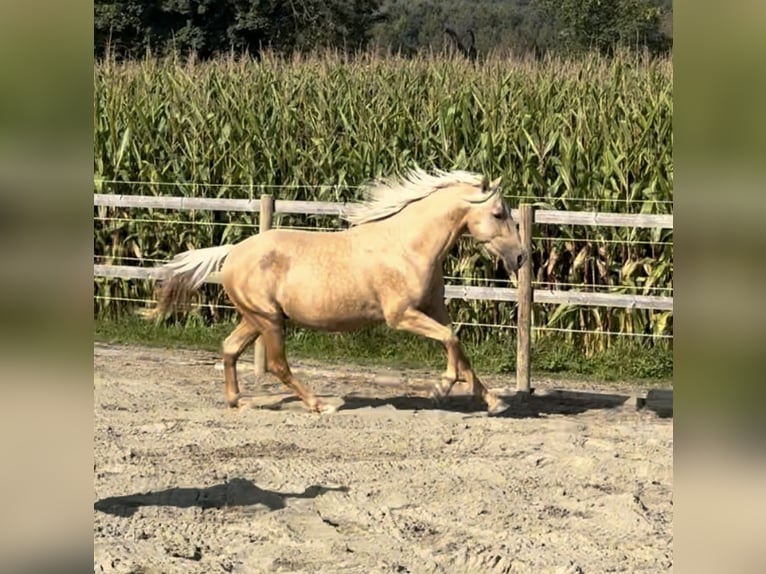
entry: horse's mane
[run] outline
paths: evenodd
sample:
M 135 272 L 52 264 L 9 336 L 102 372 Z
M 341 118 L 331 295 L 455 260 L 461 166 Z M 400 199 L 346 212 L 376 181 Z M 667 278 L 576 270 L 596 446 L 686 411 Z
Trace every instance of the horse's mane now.
M 397 213 L 409 204 L 424 198 L 443 188 L 451 185 L 460 184 L 481 185 L 482 178 L 479 174 L 458 170 L 448 172 L 439 170 L 433 176 L 421 169 L 417 168 L 402 176 L 379 180 L 363 188 L 363 201 L 347 206 L 346 211 L 343 218 L 353 225 L 358 225 L 387 218 Z

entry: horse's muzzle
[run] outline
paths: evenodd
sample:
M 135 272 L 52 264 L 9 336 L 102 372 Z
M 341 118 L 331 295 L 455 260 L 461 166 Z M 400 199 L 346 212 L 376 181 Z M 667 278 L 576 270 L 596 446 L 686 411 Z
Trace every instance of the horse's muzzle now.
M 528 258 L 528 253 L 524 250 L 520 250 L 517 254 L 506 257 L 505 256 L 501 257 L 502 260 L 507 272 L 509 273 L 517 271 L 525 264 Z

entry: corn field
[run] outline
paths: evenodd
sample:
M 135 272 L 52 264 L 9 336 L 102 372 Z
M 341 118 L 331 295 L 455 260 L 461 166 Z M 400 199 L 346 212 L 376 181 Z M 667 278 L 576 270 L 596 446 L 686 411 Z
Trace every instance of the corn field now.
M 525 200 L 552 209 L 644 213 L 673 213 L 672 61 L 624 54 L 610 60 L 593 55 L 579 60 L 550 59 L 543 61 L 491 58 L 479 63 L 437 56 L 409 59 L 369 56 L 350 59 L 330 54 L 299 58 L 236 58 L 207 62 L 148 59 L 137 62 L 98 61 L 94 69 L 94 191 L 102 193 L 253 198 L 270 192 L 278 199 L 341 201 L 356 199 L 360 183 L 414 167 L 470 170 L 503 177 L 505 194 L 512 205 Z M 672 230 L 536 225 L 533 262 L 537 289 L 568 289 L 672 296 L 673 260 Z M 165 211 L 95 207 L 94 248 L 96 263 L 154 266 L 182 250 L 240 240 L 257 231 L 257 214 Z M 641 335 L 640 345 L 672 345 L 672 312 L 536 305 L 532 315 L 537 337 L 560 336 L 556 329 L 570 330 L 564 337 L 588 354 L 610 345 L 609 332 Z M 464 237 L 449 256 L 445 270 L 449 283 L 504 286 L 513 281 Z M 152 284 L 95 278 L 95 313 L 112 316 L 130 313 L 152 295 Z M 490 324 L 515 325 L 515 304 L 502 302 L 450 301 L 453 321 L 480 325 L 469 330 L 474 337 L 488 336 Z M 231 312 L 219 287 L 205 286 L 199 312 L 210 321 L 228 318 Z M 338 229 L 344 226 L 337 218 L 322 216 L 279 216 L 275 225 Z

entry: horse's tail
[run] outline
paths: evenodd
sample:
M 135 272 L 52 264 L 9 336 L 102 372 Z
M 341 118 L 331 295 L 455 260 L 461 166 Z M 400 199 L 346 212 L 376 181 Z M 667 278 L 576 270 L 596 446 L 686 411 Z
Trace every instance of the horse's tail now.
M 229 244 L 208 248 L 190 250 L 176 255 L 172 260 L 161 267 L 160 282 L 157 292 L 157 304 L 155 308 L 148 311 L 145 316 L 151 319 L 162 319 L 179 308 L 187 308 L 192 295 L 201 285 L 211 272 L 215 271 L 228 254 L 233 245 Z

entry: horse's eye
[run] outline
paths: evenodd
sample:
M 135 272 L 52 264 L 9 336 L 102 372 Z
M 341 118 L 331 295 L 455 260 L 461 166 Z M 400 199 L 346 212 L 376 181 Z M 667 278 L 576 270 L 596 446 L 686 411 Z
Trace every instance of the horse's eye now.
M 493 217 L 499 220 L 505 219 L 504 218 L 504 212 L 500 211 L 502 212 L 495 212 L 493 213 Z

